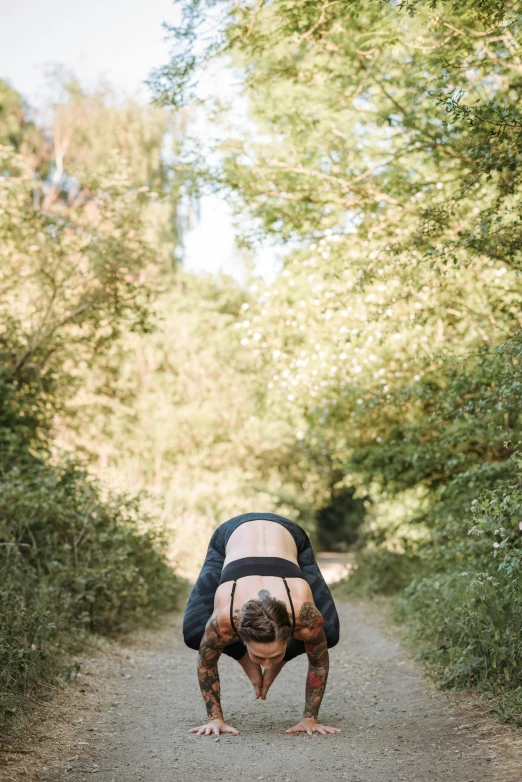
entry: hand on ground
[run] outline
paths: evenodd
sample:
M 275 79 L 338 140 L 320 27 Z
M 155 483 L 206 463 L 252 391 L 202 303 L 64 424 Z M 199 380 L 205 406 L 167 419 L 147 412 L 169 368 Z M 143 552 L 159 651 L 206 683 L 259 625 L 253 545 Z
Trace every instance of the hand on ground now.
M 314 718 L 303 718 L 297 725 L 285 731 L 286 734 L 301 733 L 306 733 L 311 736 L 315 732 L 323 735 L 339 733 L 340 729 L 319 724 Z
M 239 731 L 235 728 L 226 724 L 223 720 L 214 719 L 207 724 L 202 726 L 193 728 L 188 731 L 190 733 L 194 733 L 198 735 L 219 735 L 222 733 L 230 733 L 234 735 L 239 735 Z
M 282 662 L 272 665 L 271 669 L 264 670 L 262 677 L 261 699 L 265 700 L 268 692 L 271 686 L 285 664 L 284 660 L 280 661 Z

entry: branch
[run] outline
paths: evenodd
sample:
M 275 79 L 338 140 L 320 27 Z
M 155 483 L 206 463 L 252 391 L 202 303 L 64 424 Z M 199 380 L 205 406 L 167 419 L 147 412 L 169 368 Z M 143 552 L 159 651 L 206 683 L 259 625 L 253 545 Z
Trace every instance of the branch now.
M 327 2 L 327 0 L 324 0 L 320 15 L 316 23 L 304 34 L 298 39 L 298 45 L 299 45 L 310 36 L 314 33 L 316 29 L 320 26 L 325 19 L 326 15 L 326 9 L 332 5 L 337 4 L 338 0 L 332 0 L 332 2 Z
M 253 30 L 255 24 L 257 20 L 258 15 L 262 8 L 264 4 L 264 0 L 258 0 L 258 5 L 254 13 L 249 27 L 245 36 L 245 40 L 249 38 Z M 236 11 L 238 6 L 235 7 L 234 11 Z
M 346 180 L 323 172 L 301 166 L 290 166 L 282 162 L 276 161 L 269 165 L 269 167 L 277 167 L 289 172 L 308 175 L 320 179 L 338 184 L 342 186 L 343 190 L 349 191 L 353 185 L 365 179 L 373 174 L 375 170 L 392 162 L 396 157 L 395 155 L 377 164 L 365 172 L 350 180 Z
M 101 290 L 96 296 L 78 307 L 55 324 L 52 328 L 48 329 L 40 340 L 32 340 L 29 346 L 15 364 L 15 370 L 19 370 L 26 362 L 39 345 L 51 338 L 56 331 L 64 325 L 94 305 L 100 298 Z

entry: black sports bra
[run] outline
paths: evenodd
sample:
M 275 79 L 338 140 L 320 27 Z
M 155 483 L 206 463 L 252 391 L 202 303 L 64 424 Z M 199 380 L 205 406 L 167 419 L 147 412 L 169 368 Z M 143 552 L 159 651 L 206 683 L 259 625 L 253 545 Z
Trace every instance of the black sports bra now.
M 255 575 L 262 576 L 272 576 L 281 577 L 285 585 L 292 613 L 292 636 L 295 629 L 296 617 L 290 589 L 285 578 L 301 578 L 306 580 L 305 576 L 297 564 L 283 558 L 273 557 L 245 557 L 231 562 L 223 569 L 220 580 L 220 584 L 233 581 L 230 606 L 230 619 L 232 628 L 236 627 L 233 620 L 233 606 L 234 596 L 238 578 Z

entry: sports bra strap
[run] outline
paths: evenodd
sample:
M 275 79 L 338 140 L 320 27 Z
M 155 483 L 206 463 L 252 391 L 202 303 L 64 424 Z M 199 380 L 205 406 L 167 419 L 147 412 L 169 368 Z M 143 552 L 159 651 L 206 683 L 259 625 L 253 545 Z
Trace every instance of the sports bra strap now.
M 292 631 L 292 636 L 295 630 L 296 619 L 295 615 L 295 611 L 291 595 L 290 589 L 288 585 L 285 577 L 282 577 L 282 579 L 286 588 L 287 593 L 292 613 L 292 624 L 293 622 Z
M 234 580 L 231 592 L 230 612 L 230 616 L 231 626 L 234 631 L 235 629 L 233 614 L 233 606 L 235 590 L 236 590 L 237 580 Z

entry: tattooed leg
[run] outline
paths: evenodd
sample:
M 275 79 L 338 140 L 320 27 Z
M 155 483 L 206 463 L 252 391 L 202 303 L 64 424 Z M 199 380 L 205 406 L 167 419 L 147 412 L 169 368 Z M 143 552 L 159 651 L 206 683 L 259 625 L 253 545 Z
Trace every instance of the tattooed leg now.
M 253 662 L 249 656 L 247 651 L 242 658 L 238 660 L 246 675 L 252 684 L 254 689 L 256 700 L 261 696 L 261 691 L 263 682 L 263 678 L 261 668 L 259 664 Z
M 279 674 L 287 661 L 283 660 L 280 662 L 272 665 L 270 669 L 264 670 L 262 680 L 261 699 L 265 700 L 269 690 L 276 678 Z

